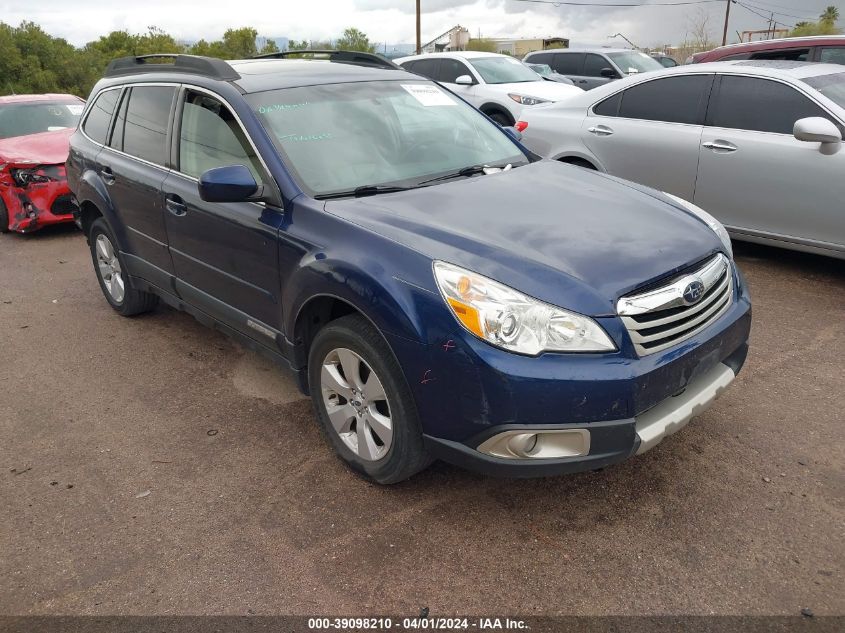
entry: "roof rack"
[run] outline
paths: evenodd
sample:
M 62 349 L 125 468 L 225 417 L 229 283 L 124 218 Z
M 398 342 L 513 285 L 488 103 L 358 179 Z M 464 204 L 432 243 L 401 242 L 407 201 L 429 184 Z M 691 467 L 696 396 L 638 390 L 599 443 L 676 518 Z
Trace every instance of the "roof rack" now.
M 200 75 L 224 81 L 233 81 L 241 78 L 239 74 L 226 62 L 220 59 L 190 55 L 161 53 L 126 57 L 115 59 L 110 62 L 104 74 L 105 77 L 144 73 L 165 72 L 177 72 Z M 149 60 L 173 59 L 173 63 L 156 63 Z
M 333 62 L 402 70 L 397 64 L 378 54 L 358 51 L 338 50 L 307 50 L 293 50 L 269 53 L 255 56 L 256 59 L 283 59 L 290 58 L 321 59 Z

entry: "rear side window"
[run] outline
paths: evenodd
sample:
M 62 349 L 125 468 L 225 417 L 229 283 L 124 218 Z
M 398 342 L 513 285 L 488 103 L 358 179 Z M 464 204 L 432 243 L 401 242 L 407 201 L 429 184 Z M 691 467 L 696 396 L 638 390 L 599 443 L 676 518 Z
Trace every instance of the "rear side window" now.
M 819 52 L 819 61 L 826 63 L 845 64 L 845 47 L 823 47 Z
M 531 54 L 528 58 L 524 60 L 526 63 L 539 64 L 550 64 L 551 66 L 554 54 L 552 53 L 537 53 L 535 54 Z
M 822 117 L 830 119 L 829 115 L 809 99 L 788 85 L 765 79 L 737 76 L 722 76 L 718 93 L 711 103 L 708 115 L 708 125 L 719 127 L 792 135 L 795 121 L 807 117 Z
M 556 53 L 554 57 L 552 68 L 560 74 L 571 75 L 580 75 L 583 65 L 584 53 Z
M 167 161 L 167 129 L 175 88 L 168 86 L 143 86 L 132 88 L 126 110 L 123 134 L 123 152 L 158 165 L 165 165 Z M 115 128 L 115 136 L 120 131 Z
M 101 145 L 105 145 L 112 116 L 120 93 L 120 89 L 113 89 L 100 93 L 94 102 L 82 128 L 86 135 L 93 140 Z
M 702 124 L 704 103 L 712 81 L 712 75 L 693 75 L 653 80 L 633 86 L 622 93 L 622 100 L 618 116 L 627 118 L 689 124 Z
M 234 165 L 243 165 L 249 168 L 257 182 L 262 182 L 260 162 L 240 125 L 230 110 L 219 100 L 206 94 L 188 90 L 183 107 L 180 131 L 179 156 L 179 171 L 187 175 L 197 178 L 206 171 L 213 168 Z
M 437 76 L 440 59 L 422 59 L 420 60 L 415 60 L 412 68 L 412 72 L 419 74 L 431 79 L 437 80 Z

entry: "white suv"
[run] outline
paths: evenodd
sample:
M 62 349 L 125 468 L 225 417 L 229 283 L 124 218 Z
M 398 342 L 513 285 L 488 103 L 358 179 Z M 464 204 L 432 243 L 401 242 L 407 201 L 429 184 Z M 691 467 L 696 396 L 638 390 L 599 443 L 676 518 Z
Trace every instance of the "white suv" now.
M 578 87 L 546 80 L 520 61 L 507 55 L 469 51 L 423 54 L 393 60 L 405 69 L 443 84 L 501 125 L 512 126 L 518 120 L 523 107 L 542 103 L 559 101 L 584 92 Z

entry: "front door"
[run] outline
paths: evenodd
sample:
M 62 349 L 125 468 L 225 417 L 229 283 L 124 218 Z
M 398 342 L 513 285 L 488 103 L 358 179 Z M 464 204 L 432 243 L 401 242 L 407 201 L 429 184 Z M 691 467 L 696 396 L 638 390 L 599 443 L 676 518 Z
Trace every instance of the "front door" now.
M 277 234 L 283 217 L 282 209 L 255 202 L 223 203 L 207 203 L 198 194 L 198 179 L 206 170 L 227 165 L 246 165 L 260 185 L 272 182 L 248 137 L 229 107 L 220 99 L 205 92 L 188 88 L 181 93 L 175 129 L 178 136 L 175 167 L 163 184 L 163 199 L 170 249 L 174 264 L 179 295 L 220 321 L 271 347 L 282 326 L 281 321 Z
M 807 96 L 788 84 L 763 78 L 724 75 L 715 89 L 701 145 L 698 181 L 694 202 L 733 229 L 814 243 L 845 245 L 845 186 L 841 180 L 845 170 L 845 148 L 829 155 L 821 152 L 819 144 L 799 141 L 792 136 L 795 121 L 807 117 L 824 117 L 840 123 Z

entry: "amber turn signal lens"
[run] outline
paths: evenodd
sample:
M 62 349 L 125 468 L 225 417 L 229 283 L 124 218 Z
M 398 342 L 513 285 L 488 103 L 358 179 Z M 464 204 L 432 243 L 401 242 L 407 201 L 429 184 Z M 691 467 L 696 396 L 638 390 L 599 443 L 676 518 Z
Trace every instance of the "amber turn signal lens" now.
M 451 298 L 447 299 L 455 314 L 464 326 L 473 333 L 484 339 L 484 334 L 482 330 L 479 315 L 477 309 Z

